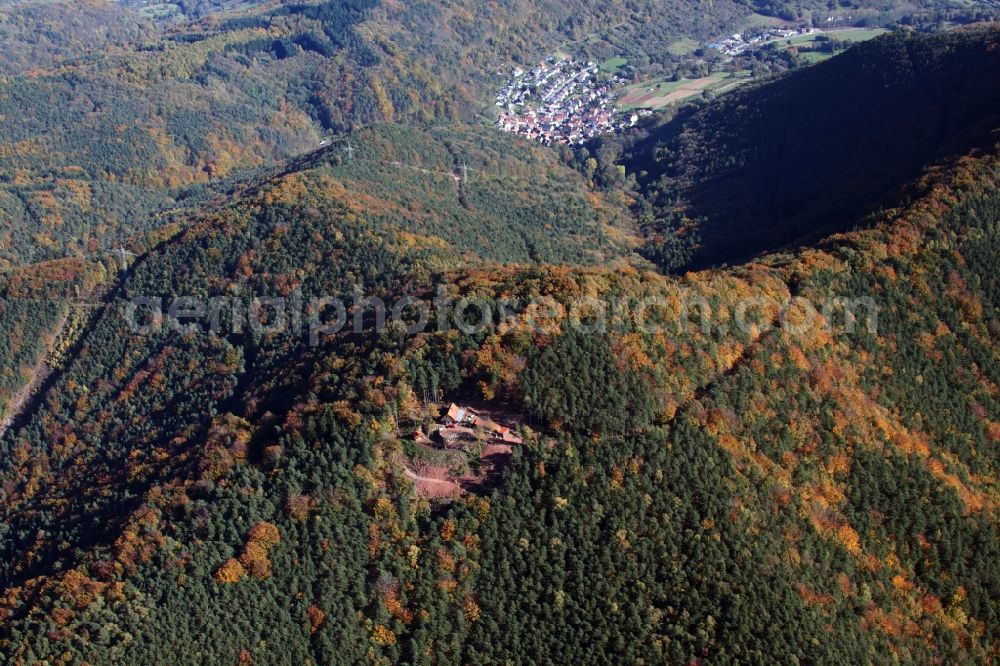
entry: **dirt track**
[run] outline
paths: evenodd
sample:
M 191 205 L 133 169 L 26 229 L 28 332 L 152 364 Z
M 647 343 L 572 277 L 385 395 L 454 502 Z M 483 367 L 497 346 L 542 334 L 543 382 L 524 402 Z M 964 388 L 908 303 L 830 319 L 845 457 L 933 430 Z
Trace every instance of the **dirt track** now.
M 419 494 L 429 497 L 448 497 L 461 494 L 462 490 L 459 485 L 451 481 L 421 476 L 404 467 L 404 472 L 407 477 L 414 481 Z

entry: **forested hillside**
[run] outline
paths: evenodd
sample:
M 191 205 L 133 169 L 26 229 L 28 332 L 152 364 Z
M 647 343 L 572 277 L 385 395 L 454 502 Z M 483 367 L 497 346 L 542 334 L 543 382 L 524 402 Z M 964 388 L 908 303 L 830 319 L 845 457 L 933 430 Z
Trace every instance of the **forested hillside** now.
M 415 243 L 372 188 L 362 209 L 338 184 L 353 167 L 337 152 L 209 212 L 131 266 L 42 400 L 2 441 L 3 489 L 0 577 L 4 590 L 3 650 L 16 662 L 61 658 L 94 663 L 372 662 L 391 663 L 794 661 L 805 663 L 909 662 L 984 663 L 995 660 L 1000 592 L 995 441 L 1000 421 L 1000 374 L 991 343 L 1000 301 L 992 260 L 1000 208 L 1000 168 L 993 156 L 946 168 L 924 184 L 927 196 L 883 218 L 874 228 L 833 238 L 817 248 L 676 279 L 630 268 L 478 265 L 454 261 L 464 250 L 503 259 L 521 246 L 476 248 L 428 225 Z M 123 303 L 136 296 L 241 296 L 349 294 L 359 283 L 371 295 L 431 294 L 443 283 L 453 296 L 507 297 L 515 317 L 498 328 L 468 333 L 431 327 L 415 336 L 391 326 L 379 335 L 342 332 L 311 348 L 306 338 L 247 326 L 218 336 L 166 327 L 130 336 Z M 489 401 L 523 413 L 525 444 L 517 449 L 498 487 L 440 504 L 419 496 L 401 466 L 405 435 L 428 417 L 428 399 Z M 573 333 L 565 308 L 584 298 L 625 304 L 652 296 L 665 327 L 648 332 L 626 317 L 605 332 Z M 812 315 L 802 301 L 824 304 L 833 296 L 873 298 L 879 313 L 859 312 L 857 326 L 840 310 Z M 734 313 L 744 298 L 757 299 L 748 329 L 734 326 Z M 691 297 L 711 307 L 707 329 L 701 313 L 679 309 Z M 494 224 L 520 224 L 498 207 Z M 448 158 L 421 151 L 428 169 Z M 389 133 L 395 146 L 418 139 Z
M 681 37 L 716 35 L 750 10 L 733 0 L 712 3 L 711 11 L 693 11 L 687 2 L 520 2 L 498 5 L 475 3 L 380 3 L 376 0 L 352 0 L 348 2 L 268 3 L 216 13 L 200 21 L 163 28 L 114 4 L 96 1 L 78 8 L 56 3 L 17 5 L 0 14 L 0 34 L 8 48 L 0 60 L 0 118 L 0 263 L 86 255 L 87 247 L 157 226 L 159 213 L 224 178 L 255 178 L 254 169 L 273 166 L 316 148 L 327 135 L 390 120 L 423 125 L 474 119 L 492 96 L 499 77 L 517 62 L 530 63 L 612 26 L 622 42 L 671 60 L 667 45 Z
M 476 118 L 493 77 L 558 48 L 618 49 L 606 36 L 624 27 L 650 62 L 675 56 L 649 47 L 720 30 L 754 10 L 814 18 L 822 12 L 892 11 L 899 3 L 739 2 L 228 2 L 179 2 L 177 15 L 151 16 L 149 3 L 89 4 L 77 16 L 77 40 L 104 45 L 98 54 L 69 41 L 32 69 L 30 55 L 5 54 L 0 89 L 0 643 L 2 662 L 14 664 L 993 664 L 1000 658 L 1000 370 L 995 339 L 1000 330 L 1000 104 L 997 30 L 883 37 L 814 68 L 758 84 L 579 151 L 555 150 L 486 128 Z M 46 49 L 28 34 L 66 5 L 4 3 L 4 42 Z M 96 16 L 120 11 L 132 18 L 105 32 Z
M 436 264 L 453 266 L 458 262 L 613 264 L 636 260 L 629 250 L 639 242 L 623 198 L 599 196 L 589 191 L 581 177 L 549 151 L 495 132 L 483 137 L 467 129 L 441 127 L 425 131 L 390 125 L 379 125 L 349 135 L 353 151 L 348 157 L 345 138 L 273 172 L 285 174 L 277 191 L 289 203 L 310 195 L 339 205 L 391 232 L 391 242 L 432 253 Z M 0 354 L 0 419 L 10 415 L 10 402 L 24 398 L 25 386 L 48 368 L 47 347 L 56 337 L 72 339 L 123 267 L 117 244 L 89 242 L 86 256 L 41 262 L 0 272 L 0 326 L 10 332 Z M 191 197 L 153 219 L 153 228 L 131 228 L 127 246 L 136 250 L 155 245 L 204 209 L 225 206 L 225 197 L 208 198 L 207 194 Z M 241 191 L 254 191 L 257 182 L 227 182 Z
M 848 16 L 854 21 L 877 25 L 890 17 L 897 18 L 916 12 L 940 11 L 952 8 L 968 8 L 971 3 L 953 2 L 938 2 L 934 0 L 909 0 L 901 2 L 890 0 L 752 0 L 752 7 L 762 14 L 788 20 L 810 20 L 819 25 L 826 18 Z
M 618 161 L 636 177 L 642 200 L 637 208 L 650 240 L 644 253 L 667 270 L 732 262 L 796 242 L 813 241 L 858 223 L 867 214 L 917 195 L 911 187 L 928 165 L 946 161 L 995 144 L 1000 123 L 1000 31 L 983 29 L 931 36 L 893 34 L 865 43 L 832 60 L 776 80 L 734 92 L 701 109 L 691 110 L 660 126 L 647 127 L 624 139 L 613 137 L 592 149 L 605 164 L 598 172 L 612 182 L 620 176 L 609 166 Z
M 738 0 L 693 3 L 655 0 L 637 2 L 389 3 L 361 0 L 296 3 L 182 3 L 178 10 L 188 20 L 159 22 L 150 13 L 156 5 L 89 0 L 85 3 L 27 2 L 0 7 L 0 74 L 0 266 L 86 254 L 89 246 L 157 227 L 160 213 L 182 200 L 203 194 L 222 179 L 257 179 L 256 169 L 271 167 L 316 148 L 328 136 L 382 121 L 426 125 L 480 120 L 502 79 L 514 64 L 530 66 L 556 50 L 597 61 L 624 56 L 634 77 L 672 72 L 683 57 L 675 45 L 706 40 L 752 22 L 751 11 L 784 12 L 781 8 Z M 899 11 L 922 12 L 923 2 L 889 2 Z M 823 3 L 798 4 L 796 11 L 819 12 Z M 826 10 L 833 13 L 853 11 L 846 6 Z
M 110 50 L 130 50 L 130 46 L 153 35 L 152 26 L 140 16 L 130 13 L 117 3 L 100 0 L 82 0 L 71 4 L 64 2 L 40 2 L 0 3 L 0 37 L 5 47 L 0 55 L 0 73 L 6 75 L 21 74 L 50 67 L 61 61 L 97 52 L 106 52 Z

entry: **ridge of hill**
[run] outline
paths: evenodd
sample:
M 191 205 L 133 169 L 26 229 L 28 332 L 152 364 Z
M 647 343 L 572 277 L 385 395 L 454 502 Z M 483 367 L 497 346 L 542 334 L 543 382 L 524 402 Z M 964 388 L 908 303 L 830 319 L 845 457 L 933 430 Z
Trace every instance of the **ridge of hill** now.
M 482 136 L 468 127 L 438 127 L 425 130 L 380 124 L 331 140 L 328 145 L 281 167 L 258 171 L 255 180 L 241 179 L 180 202 L 157 219 L 156 230 L 141 235 L 136 228 L 124 246 L 141 254 L 200 217 L 205 210 L 217 210 L 268 187 L 276 192 L 273 196 L 290 205 L 309 195 L 344 207 L 350 214 L 373 222 L 391 243 L 422 250 L 440 266 L 531 263 L 622 264 L 636 260 L 630 250 L 639 242 L 623 198 L 592 193 L 580 176 L 546 149 L 497 132 Z M 30 383 L 61 317 L 70 313 L 70 326 L 60 338 L 78 336 L 87 309 L 118 281 L 122 257 L 116 254 L 118 246 L 91 244 L 86 257 L 51 260 L 0 271 L 0 325 L 10 333 L 0 355 L 0 416 L 10 418 L 9 404 Z

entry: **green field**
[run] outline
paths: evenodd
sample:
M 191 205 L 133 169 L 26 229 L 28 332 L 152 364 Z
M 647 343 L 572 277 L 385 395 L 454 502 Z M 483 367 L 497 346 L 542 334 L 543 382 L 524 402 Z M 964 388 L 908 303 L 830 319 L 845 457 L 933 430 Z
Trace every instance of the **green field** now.
M 676 56 L 681 56 L 686 55 L 696 50 L 699 46 L 698 42 L 689 38 L 683 38 L 673 43 L 666 49 L 670 54 Z
M 183 13 L 178 5 L 169 3 L 163 3 L 144 6 L 140 9 L 140 13 L 150 19 L 159 20 L 175 16 L 179 16 Z
M 749 18 L 749 27 L 781 27 L 789 23 L 779 18 L 767 16 L 755 13 Z
M 849 41 L 860 42 L 872 39 L 888 32 L 888 30 L 882 28 L 866 29 L 861 27 L 856 29 L 850 29 L 834 31 L 827 33 L 842 40 Z
M 879 28 L 872 29 L 858 28 L 847 29 L 828 31 L 806 35 L 801 35 L 788 39 L 777 39 L 770 42 L 784 49 L 788 49 L 796 47 L 815 47 L 823 43 L 817 37 L 826 36 L 840 41 L 858 43 L 870 40 L 888 32 L 887 30 Z M 812 64 L 818 63 L 833 57 L 837 53 L 830 53 L 814 51 L 804 51 L 799 54 Z
M 700 79 L 684 79 L 677 81 L 661 79 L 631 85 L 624 88 L 618 102 L 619 109 L 628 110 L 640 108 L 660 109 L 682 102 L 708 91 L 719 93 L 727 91 L 749 80 L 749 72 L 741 72 L 734 75 L 727 72 L 717 72 Z
M 610 59 L 604 62 L 600 66 L 600 70 L 610 73 L 616 72 L 628 63 L 626 58 L 619 56 Z
M 798 54 L 812 65 L 827 60 L 836 54 L 824 53 L 811 51 Z
M 828 31 L 804 35 L 800 35 L 790 38 L 781 38 L 771 41 L 780 45 L 795 46 L 812 45 L 821 43 L 817 38 L 821 36 L 825 36 L 844 41 L 859 42 L 867 41 L 886 33 L 887 30 L 880 28 L 871 29 L 859 28 Z

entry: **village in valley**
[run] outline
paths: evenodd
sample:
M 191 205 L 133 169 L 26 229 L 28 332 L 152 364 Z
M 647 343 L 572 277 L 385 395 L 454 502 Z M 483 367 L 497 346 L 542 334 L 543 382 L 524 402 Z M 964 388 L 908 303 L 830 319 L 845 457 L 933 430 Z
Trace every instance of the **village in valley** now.
M 745 66 L 732 68 L 731 64 L 768 49 L 801 51 L 811 63 L 833 56 L 834 48 L 820 49 L 817 44 L 831 45 L 835 39 L 847 43 L 867 40 L 884 33 L 884 29 L 851 28 L 852 16 L 828 17 L 821 28 L 802 22 L 779 21 L 774 25 L 757 25 L 743 32 L 731 34 L 701 46 L 693 40 L 680 40 L 676 45 L 684 67 L 693 73 L 686 76 L 674 75 L 635 82 L 624 78 L 626 58 L 622 55 L 601 64 L 591 61 L 578 61 L 565 54 L 550 55 L 530 69 L 514 66 L 494 101 L 499 111 L 496 124 L 501 131 L 517 134 L 550 146 L 559 144 L 578 146 L 597 136 L 623 132 L 657 110 L 707 94 L 720 94 L 751 80 L 751 73 Z
M 404 439 L 406 452 L 405 473 L 413 482 L 419 495 L 430 498 L 445 498 L 458 496 L 481 487 L 498 476 L 504 465 L 511 459 L 515 447 L 523 445 L 524 439 L 509 425 L 500 424 L 498 420 L 518 420 L 513 416 L 452 404 L 441 407 L 436 423 L 424 425 Z
M 602 75 L 599 66 L 594 62 L 581 63 L 566 57 L 550 56 L 528 72 L 519 67 L 514 69 L 509 80 L 496 99 L 496 106 L 502 108 L 497 124 L 501 130 L 522 135 L 549 145 L 556 143 L 581 144 L 591 137 L 623 130 L 636 124 L 640 116 L 639 112 L 621 111 L 615 107 L 613 91 L 627 82 L 616 75 Z

